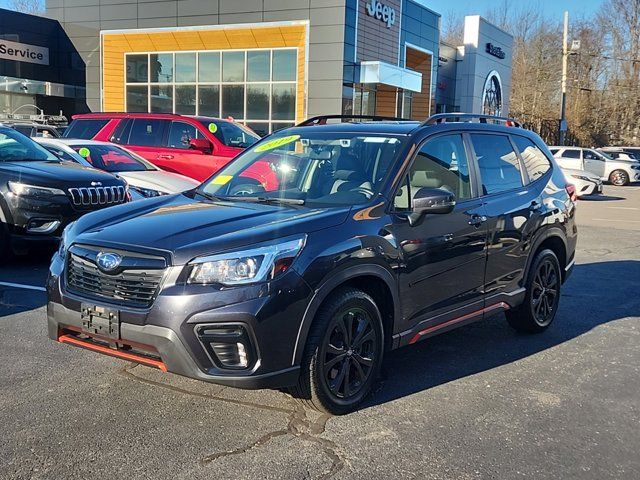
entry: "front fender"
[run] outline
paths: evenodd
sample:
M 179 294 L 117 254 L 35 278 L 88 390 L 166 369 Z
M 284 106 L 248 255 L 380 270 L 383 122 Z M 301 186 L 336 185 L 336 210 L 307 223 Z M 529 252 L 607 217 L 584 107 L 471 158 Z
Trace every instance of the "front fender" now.
M 361 264 L 349 266 L 341 270 L 332 272 L 328 279 L 322 283 L 315 289 L 312 298 L 307 307 L 300 324 L 292 359 L 292 365 L 299 365 L 301 361 L 308 334 L 312 323 L 318 310 L 328 295 L 341 285 L 352 279 L 363 276 L 374 276 L 382 280 L 387 286 L 391 292 L 394 306 L 394 319 L 399 317 L 401 314 L 397 285 L 397 281 L 394 275 L 384 267 L 380 265 L 372 263 Z

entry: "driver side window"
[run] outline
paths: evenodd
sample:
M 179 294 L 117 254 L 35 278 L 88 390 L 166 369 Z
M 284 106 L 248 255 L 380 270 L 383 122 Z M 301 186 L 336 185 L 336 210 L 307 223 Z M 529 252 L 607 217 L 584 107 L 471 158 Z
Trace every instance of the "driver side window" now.
M 457 200 L 471 199 L 471 190 L 469 174 L 469 167 L 463 140 L 460 134 L 443 135 L 427 141 L 421 148 L 415 158 L 402 187 L 398 190 L 394 204 L 396 209 L 407 210 L 412 207 L 412 200 L 421 188 L 436 188 L 445 190 L 454 194 Z
M 589 150 L 584 150 L 584 159 L 593 160 L 600 160 L 600 159 L 593 151 Z

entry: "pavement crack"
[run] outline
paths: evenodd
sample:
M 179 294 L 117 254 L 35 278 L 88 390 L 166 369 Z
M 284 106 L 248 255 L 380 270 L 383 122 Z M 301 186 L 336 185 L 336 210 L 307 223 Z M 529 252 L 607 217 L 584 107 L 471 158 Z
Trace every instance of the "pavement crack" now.
M 346 462 L 342 450 L 336 442 L 319 436 L 325 432 L 327 421 L 332 417 L 329 415 L 320 415 L 317 419 L 312 420 L 308 417 L 307 412 L 303 407 L 297 406 L 289 416 L 288 423 L 286 429 L 275 430 L 267 433 L 248 445 L 227 451 L 214 453 L 203 458 L 200 463 L 205 465 L 221 458 L 245 453 L 259 447 L 263 446 L 273 439 L 281 436 L 290 435 L 308 442 L 318 445 L 323 453 L 330 459 L 331 465 L 327 471 L 321 473 L 317 478 L 320 480 L 325 480 L 330 478 L 344 468 Z

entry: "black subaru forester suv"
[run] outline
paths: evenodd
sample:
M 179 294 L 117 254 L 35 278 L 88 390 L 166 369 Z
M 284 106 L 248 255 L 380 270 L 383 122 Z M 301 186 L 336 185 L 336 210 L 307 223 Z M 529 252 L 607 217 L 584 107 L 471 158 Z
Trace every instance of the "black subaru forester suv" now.
M 373 387 L 385 351 L 408 345 L 501 311 L 518 331 L 535 333 L 545 330 L 557 314 L 561 285 L 573 267 L 576 238 L 574 188 L 568 183 L 541 139 L 512 120 L 465 114 L 434 115 L 424 123 L 375 119 L 320 117 L 269 136 L 247 150 L 193 192 L 150 199 L 86 215 L 66 229 L 59 251 L 53 258 L 48 279 L 48 326 L 52 339 L 201 380 L 245 388 L 287 388 L 317 409 L 339 414 L 353 410 Z M 257 172 L 272 171 L 259 182 Z

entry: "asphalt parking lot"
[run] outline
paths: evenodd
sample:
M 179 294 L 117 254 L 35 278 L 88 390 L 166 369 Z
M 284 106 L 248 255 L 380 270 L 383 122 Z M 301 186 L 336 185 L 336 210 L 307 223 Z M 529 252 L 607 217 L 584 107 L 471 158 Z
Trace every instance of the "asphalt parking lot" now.
M 523 336 L 512 331 L 500 315 L 391 353 L 386 359 L 381 382 L 362 410 L 344 417 L 328 417 L 300 408 L 286 394 L 275 391 L 245 391 L 201 383 L 52 342 L 47 338 L 43 286 L 48 261 L 47 254 L 29 256 L 0 269 L 0 479 L 45 478 L 149 478 L 158 479 L 245 478 L 301 479 L 306 478 L 418 478 L 422 479 L 521 478 L 640 479 L 640 187 L 606 187 L 602 198 L 579 201 L 580 237 L 575 272 L 565 287 L 555 324 L 541 336 Z

